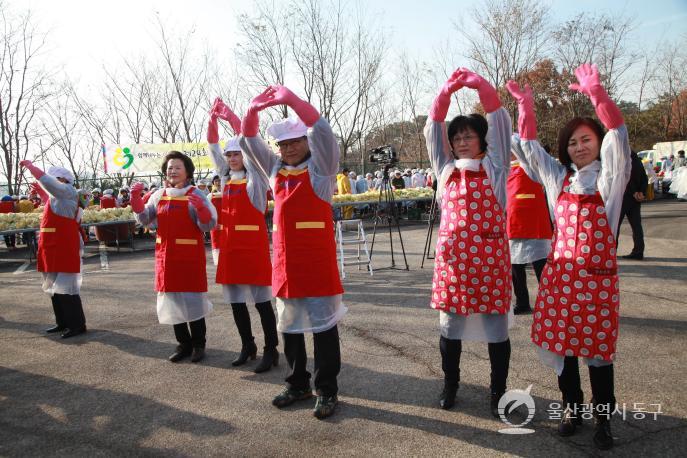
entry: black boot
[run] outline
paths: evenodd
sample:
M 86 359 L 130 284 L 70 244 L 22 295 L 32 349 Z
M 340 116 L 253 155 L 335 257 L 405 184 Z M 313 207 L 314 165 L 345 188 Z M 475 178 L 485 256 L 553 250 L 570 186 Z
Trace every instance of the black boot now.
M 267 301 L 255 305 L 259 313 L 265 339 L 265 344 L 263 356 L 261 361 L 254 371 L 256 373 L 262 373 L 278 365 L 279 353 L 276 348 L 278 344 L 278 336 L 276 326 L 276 320 L 271 302 Z
M 580 384 L 580 378 L 578 361 L 577 357 L 565 357 L 563 370 L 561 374 L 558 378 L 558 384 L 562 394 L 564 411 L 558 427 L 558 434 L 565 437 L 573 435 L 578 427 L 582 425 L 582 420 L 583 394 Z
M 442 358 L 442 369 L 444 373 L 444 387 L 440 395 L 439 402 L 440 407 L 445 410 L 451 409 L 455 404 L 456 393 L 459 387 L 460 373 L 459 364 L 460 366 L 460 357 L 462 349 L 462 340 L 448 339 L 442 336 L 440 338 L 440 350 Z
M 595 427 L 593 441 L 596 447 L 601 450 L 609 450 L 615 445 L 610 426 L 610 419 L 604 415 L 595 416 Z
M 187 357 L 191 355 L 192 351 L 190 345 L 178 345 L 176 349 L 175 353 L 169 356 L 168 360 L 174 363 L 178 362 Z
M 505 392 L 507 383 L 511 350 L 510 340 L 508 338 L 506 341 L 497 343 L 489 343 L 488 348 L 491 370 L 491 379 L 490 388 L 491 392 L 490 403 L 490 409 L 491 413 L 495 418 L 499 418 L 498 405 L 499 401 Z
M 233 366 L 239 366 L 245 364 L 248 359 L 255 360 L 257 353 L 257 347 L 253 341 L 243 345 L 240 353 L 238 357 L 232 363 Z
M 61 302 L 61 297 L 64 295 L 54 294 L 51 297 L 52 306 L 54 311 L 56 325 L 52 327 L 45 330 L 46 333 L 54 333 L 62 331 L 65 329 L 65 325 L 63 315 L 63 306 Z
M 63 314 L 66 326 L 60 338 L 69 338 L 86 332 L 85 318 L 83 312 L 81 300 L 79 295 L 62 295 L 61 299 Z
M 568 400 L 564 399 L 564 403 L 565 409 L 558 427 L 558 434 L 563 437 L 572 436 L 576 431 L 576 429 L 582 425 L 582 420 L 581 415 L 582 411 L 583 395 L 581 390 L 576 398 Z
M 261 360 L 254 370 L 255 373 L 260 373 L 265 372 L 278 365 L 279 357 L 279 353 L 277 349 L 273 347 L 272 348 L 264 347 L 264 352 Z
M 234 320 L 242 342 L 242 347 L 239 356 L 232 363 L 233 366 L 239 366 L 245 364 L 249 358 L 255 361 L 257 352 L 257 347 L 254 342 L 254 338 L 252 334 L 250 317 L 245 303 L 231 303 Z

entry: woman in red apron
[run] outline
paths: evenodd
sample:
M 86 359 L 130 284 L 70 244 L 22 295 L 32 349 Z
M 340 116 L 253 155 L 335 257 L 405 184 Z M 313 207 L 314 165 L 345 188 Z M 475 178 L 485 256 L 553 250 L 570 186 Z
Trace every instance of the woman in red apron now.
M 240 134 L 240 119 L 218 98 L 213 105 L 208 126 L 208 141 L 212 159 L 221 179 L 220 220 L 222 227 L 219 243 L 219 257 L 216 280 L 222 287 L 225 301 L 231 305 L 233 315 L 242 343 L 241 353 L 231 364 L 237 366 L 244 364 L 249 358 L 256 359 L 257 348 L 252 332 L 247 303 L 254 303 L 260 316 L 265 342 L 262 360 L 253 371 L 257 373 L 265 372 L 278 364 L 279 354 L 277 350 L 278 338 L 275 313 L 272 307 L 271 273 L 272 269 L 269 250 L 269 241 L 265 216 L 269 183 L 267 176 L 252 161 L 243 159 L 238 137 L 234 137 L 227 141 L 223 152 L 219 145 L 218 118 L 228 121 L 236 134 Z
M 193 363 L 202 360 L 205 354 L 206 334 L 205 318 L 213 308 L 207 296 L 207 284 L 204 234 L 215 226 L 217 218 L 214 208 L 203 193 L 189 183 L 195 169 L 192 160 L 180 152 L 172 151 L 164 158 L 161 170 L 166 177 L 167 187 L 156 191 L 144 205 L 141 193 L 144 183 L 137 183 L 132 187 L 131 204 L 138 223 L 147 226 L 157 225 L 155 277 L 155 290 L 157 294 L 157 314 L 160 323 L 173 325 L 176 338 L 179 344 L 175 352 L 169 358 L 173 363 L 190 356 Z
M 570 87 L 589 97 L 600 120 L 609 131 L 605 134 L 598 122 L 590 118 L 575 118 L 566 124 L 559 133 L 558 152 L 560 162 L 551 157 L 536 140 L 536 123 L 532 93 L 528 86 L 523 92 L 513 80 L 506 85 L 519 104 L 519 126 L 522 150 L 526 160 L 541 178 L 554 211 L 555 230 L 552 251 L 543 272 L 534 313 L 531 335 L 543 361 L 555 368 L 566 409 L 559 427 L 559 435 L 570 436 L 581 423 L 580 410 L 583 401 L 578 364 L 579 357 L 588 365 L 596 420 L 594 443 L 599 449 L 610 449 L 613 445 L 609 419 L 615 407 L 613 368 L 618 334 L 619 290 L 617 270 L 615 234 L 619 221 L 624 191 L 630 175 L 630 151 L 627 131 L 621 113 L 601 85 L 597 68 L 585 63 L 574 71 L 578 82 Z
M 435 174 L 439 179 L 437 194 L 441 200 L 441 220 L 437 245 L 432 290 L 431 307 L 439 311 L 441 328 L 440 347 L 445 386 L 438 401 L 442 409 L 450 409 L 454 404 L 460 378 L 459 366 L 463 340 L 487 342 L 491 367 L 491 413 L 498 418 L 498 402 L 505 391 L 511 350 L 508 329 L 512 325 L 510 257 L 506 231 L 506 179 L 508 175 L 512 126 L 507 112 L 502 106 L 495 89 L 479 75 L 462 68 L 454 72 L 434 101 L 425 129 L 429 157 Z M 451 95 L 462 87 L 476 88 L 488 119 L 478 114 L 455 117 L 446 128 L 445 122 Z
M 321 419 L 333 414 L 336 406 L 338 389 L 337 378 L 341 363 L 337 322 L 343 317 L 347 310 L 342 301 L 343 290 L 337 266 L 331 200 L 340 155 L 337 141 L 329 124 L 312 105 L 302 100 L 285 87 L 274 85 L 253 99 L 243 120 L 241 145 L 244 155 L 269 173 L 275 203 L 273 219 L 273 253 L 272 288 L 278 310 L 278 328 L 283 334 L 284 352 L 289 368 L 286 379 L 287 387 L 272 400 L 273 405 L 280 408 L 311 397 L 310 374 L 306 369 L 307 361 L 304 332 L 313 332 L 316 400 L 314 416 Z M 269 106 L 288 105 L 299 116 L 273 123 L 266 132 L 276 140 L 280 154 L 276 155 L 258 135 L 258 113 Z
M 37 270 L 43 273 L 43 290 L 50 295 L 57 325 L 45 331 L 51 333 L 61 332 L 61 338 L 69 338 L 86 332 L 86 324 L 80 295 L 81 279 L 81 258 L 83 243 L 80 226 L 83 205 L 79 205 L 79 197 L 73 185 L 74 177 L 72 173 L 63 167 L 51 167 L 46 174 L 26 159 L 19 164 L 31 172 L 46 192 L 45 205 L 41 222 L 37 256 Z

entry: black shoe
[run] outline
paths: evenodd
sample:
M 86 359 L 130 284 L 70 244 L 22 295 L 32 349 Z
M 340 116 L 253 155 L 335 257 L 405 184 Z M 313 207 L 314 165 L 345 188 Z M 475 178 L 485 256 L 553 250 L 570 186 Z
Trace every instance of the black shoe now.
M 232 366 L 239 366 L 244 364 L 248 359 L 255 360 L 257 353 L 257 347 L 254 342 L 250 342 L 250 344 L 244 344 L 239 355 L 237 359 L 232 362 Z
M 623 259 L 626 259 L 643 260 L 643 257 L 644 259 L 643 253 L 630 253 L 630 254 L 622 256 Z
M 286 388 L 272 400 L 272 404 L 277 407 L 280 408 L 288 406 L 298 401 L 306 400 L 312 397 L 312 389 L 299 390 Z
M 192 354 L 192 351 L 190 347 L 179 345 L 176 349 L 175 353 L 169 356 L 168 360 L 174 363 L 178 362 Z
M 530 306 L 522 306 L 516 305 L 514 308 L 514 313 L 515 315 L 528 314 L 532 313 L 532 310 Z
M 57 325 L 54 326 L 45 330 L 46 333 L 54 333 L 62 331 L 66 329 L 63 326 Z
M 606 418 L 601 418 L 597 417 L 595 420 L 595 429 L 593 439 L 593 441 L 596 447 L 601 450 L 607 450 L 611 449 L 614 445 L 614 440 L 611 431 L 610 424 L 610 420 Z
M 195 347 L 192 349 L 191 356 L 191 362 L 196 363 L 200 361 L 204 358 L 205 354 L 205 352 L 204 348 L 199 347 Z
M 575 432 L 577 427 L 582 425 L 582 420 L 580 416 L 575 416 L 575 412 L 567 406 L 563 413 L 562 419 L 558 426 L 558 434 L 563 437 L 572 436 Z
M 500 392 L 498 393 L 491 393 L 490 405 L 490 409 L 491 413 L 495 418 L 499 418 L 499 412 L 498 407 L 499 401 L 505 392 Z
M 73 329 L 65 328 L 64 333 L 62 333 L 61 338 L 65 339 L 68 338 L 72 337 L 85 333 L 87 330 L 85 326 L 77 329 Z
M 318 394 L 315 407 L 313 411 L 313 415 L 318 419 L 322 419 L 326 418 L 330 416 L 334 413 L 338 400 L 336 395 L 332 396 L 319 396 Z
M 440 395 L 439 404 L 441 409 L 448 410 L 452 408 L 455 404 L 455 402 L 458 386 L 450 387 L 445 385 Z
M 263 355 L 261 361 L 258 365 L 254 370 L 255 373 L 260 373 L 265 372 L 278 365 L 279 357 L 279 353 L 276 348 L 272 347 L 265 347 Z

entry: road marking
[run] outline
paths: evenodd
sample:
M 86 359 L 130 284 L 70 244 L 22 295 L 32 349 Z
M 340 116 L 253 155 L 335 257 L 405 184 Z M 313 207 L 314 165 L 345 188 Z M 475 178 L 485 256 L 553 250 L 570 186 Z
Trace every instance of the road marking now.
M 28 267 L 29 267 L 30 263 L 29 261 L 25 261 L 22 265 L 15 270 L 14 275 L 18 275 L 24 273 Z

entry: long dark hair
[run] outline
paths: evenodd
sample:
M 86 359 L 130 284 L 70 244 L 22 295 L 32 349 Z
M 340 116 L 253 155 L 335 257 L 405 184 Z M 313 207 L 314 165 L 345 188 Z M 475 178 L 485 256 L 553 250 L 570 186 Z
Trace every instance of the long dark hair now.
M 178 151 L 170 151 L 165 157 L 161 166 L 161 170 L 163 177 L 166 177 L 166 171 L 168 163 L 171 159 L 178 159 L 182 160 L 185 169 L 187 174 L 187 179 L 192 182 L 195 169 L 193 162 L 189 157 Z
M 604 134 L 604 129 L 598 121 L 589 117 L 576 117 L 571 120 L 559 131 L 558 142 L 558 154 L 559 160 L 568 170 L 572 170 L 572 161 L 568 152 L 568 143 L 575 130 L 581 126 L 587 126 L 594 132 L 597 137 L 598 142 L 600 147 L 603 140 Z
M 483 116 L 477 113 L 473 113 L 468 116 L 461 115 L 457 116 L 450 121 L 447 129 L 447 133 L 450 145 L 453 137 L 458 133 L 466 131 L 470 129 L 474 130 L 478 135 L 480 142 L 480 152 L 486 152 L 488 144 L 487 145 L 486 137 L 488 129 L 488 122 Z

